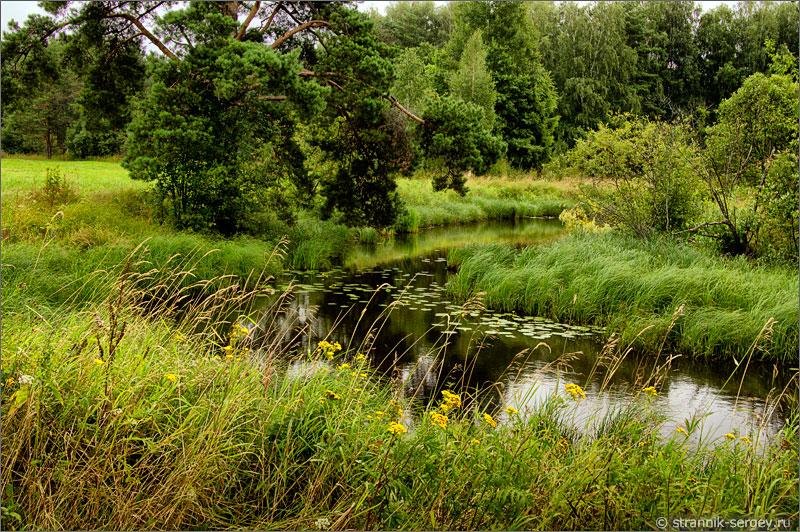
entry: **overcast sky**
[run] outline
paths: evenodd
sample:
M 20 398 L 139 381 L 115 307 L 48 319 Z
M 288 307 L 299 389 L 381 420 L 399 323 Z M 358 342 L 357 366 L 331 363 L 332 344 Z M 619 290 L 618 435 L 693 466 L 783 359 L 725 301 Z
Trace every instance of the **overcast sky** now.
M 2 1 L 0 4 L 0 17 L 3 31 L 7 29 L 7 25 L 10 20 L 14 20 L 21 24 L 26 20 L 29 14 L 34 13 L 45 13 L 42 9 L 38 7 L 37 2 L 33 1 Z M 369 11 L 372 7 L 385 14 L 386 5 L 392 2 L 378 1 L 366 1 L 361 4 L 360 9 L 364 11 Z M 711 9 L 719 4 L 724 3 L 735 5 L 736 2 L 708 1 L 697 2 L 705 10 Z M 446 2 L 434 2 L 440 4 Z

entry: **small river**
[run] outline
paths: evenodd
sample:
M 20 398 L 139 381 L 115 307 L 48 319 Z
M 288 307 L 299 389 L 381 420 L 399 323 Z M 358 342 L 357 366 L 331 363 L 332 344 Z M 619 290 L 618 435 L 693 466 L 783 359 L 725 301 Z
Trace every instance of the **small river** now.
M 455 270 L 447 265 L 447 250 L 471 244 L 504 243 L 535 246 L 564 236 L 564 230 L 557 220 L 530 219 L 514 222 L 493 222 L 436 228 L 373 245 L 356 246 L 346 255 L 344 267 L 324 272 L 286 272 L 279 288 L 291 287 L 293 294 L 285 315 L 286 328 L 279 333 L 305 351 L 314 349 L 320 340 L 338 341 L 347 349 L 366 353 L 380 372 L 400 383 L 405 396 L 424 402 L 439 400 L 441 389 L 482 393 L 483 408 L 514 406 L 522 415 L 553 393 L 565 394 L 564 383 L 576 383 L 583 387 L 587 398 L 569 406 L 567 416 L 578 428 L 600 423 L 605 415 L 631 403 L 656 364 L 666 360 L 629 354 L 609 379 L 606 369 L 595 367 L 609 336 L 602 329 L 553 322 L 544 318 L 483 310 L 478 302 L 465 307 L 448 299 L 444 286 Z M 691 437 L 692 441 L 723 442 L 725 432 L 768 440 L 784 425 L 778 413 L 763 421 L 789 377 L 770 366 L 751 364 L 742 381 L 742 369 L 729 364 L 678 357 L 656 385 L 659 393 L 652 401 L 656 410 L 667 418 L 661 429 L 666 437 L 690 418 L 702 419 Z M 296 365 L 294 371 L 308 370 Z

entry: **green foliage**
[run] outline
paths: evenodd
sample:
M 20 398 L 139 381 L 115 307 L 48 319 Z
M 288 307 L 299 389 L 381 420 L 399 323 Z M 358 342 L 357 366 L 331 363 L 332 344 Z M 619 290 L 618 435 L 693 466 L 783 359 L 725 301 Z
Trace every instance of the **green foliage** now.
M 258 43 L 219 39 L 208 43 L 198 43 L 182 61 L 164 61 L 154 74 L 156 80 L 140 114 L 133 120 L 125 163 L 133 178 L 155 182 L 168 212 L 178 227 L 199 229 L 212 228 L 227 234 L 239 230 L 251 211 L 267 208 L 286 208 L 299 182 L 303 181 L 303 156 L 292 137 L 293 125 L 290 114 L 294 112 L 306 116 L 320 109 L 328 89 L 302 82 L 298 74 L 301 68 L 297 51 L 282 55 Z M 263 94 L 284 93 L 291 102 L 289 110 L 286 104 L 262 99 Z M 188 17 L 193 10 L 206 9 L 194 3 L 187 11 Z
M 483 109 L 457 98 L 449 96 L 432 100 L 422 117 L 427 124 L 421 130 L 421 148 L 426 157 L 435 169 L 436 174 L 433 181 L 433 190 L 443 190 L 450 188 L 462 194 L 466 193 L 464 172 L 469 170 L 481 176 L 502 154 L 505 147 L 499 137 L 494 136 L 485 124 Z
M 434 3 L 425 1 L 393 2 L 387 6 L 385 16 L 373 15 L 376 19 L 375 32 L 380 40 L 386 44 L 398 46 L 405 49 L 416 47 L 425 43 L 440 48 L 447 40 L 452 29 L 452 17 L 449 5 L 438 6 Z
M 711 197 L 717 210 L 715 232 L 711 233 L 720 249 L 727 252 L 757 255 L 760 247 L 772 250 L 772 254 L 792 255 L 796 249 L 794 225 L 785 223 L 793 219 L 796 207 L 789 207 L 796 198 L 796 168 L 791 171 L 791 163 L 798 150 L 798 83 L 787 75 L 764 75 L 759 73 L 750 76 L 732 96 L 720 104 L 717 123 L 707 129 L 706 149 L 704 155 L 704 177 Z M 752 192 L 753 200 L 744 206 L 737 205 L 736 196 L 743 188 Z M 774 224 L 772 218 L 776 212 L 790 209 L 777 217 L 784 222 Z M 791 243 L 782 251 L 777 251 L 778 242 Z M 763 234 L 759 234 L 762 223 L 772 227 Z M 768 234 L 772 236 L 763 241 L 759 241 Z M 779 165 L 773 170 L 776 159 Z M 777 227 L 784 227 L 776 234 Z
M 687 125 L 652 122 L 645 119 L 624 115 L 611 118 L 616 128 L 603 126 L 578 142 L 568 157 L 579 172 L 597 179 L 593 187 L 586 189 L 585 209 L 597 222 L 617 227 L 641 237 L 647 237 L 656 232 L 670 232 L 684 229 L 697 218 L 699 207 L 697 169 L 697 152 Z
M 484 110 L 484 122 L 489 130 L 493 127 L 495 119 L 495 105 L 498 95 L 495 89 L 495 85 L 487 69 L 486 60 L 488 49 L 483 42 L 482 32 L 476 29 L 465 46 L 460 59 L 458 70 L 452 73 L 448 81 L 450 94 L 479 107 Z

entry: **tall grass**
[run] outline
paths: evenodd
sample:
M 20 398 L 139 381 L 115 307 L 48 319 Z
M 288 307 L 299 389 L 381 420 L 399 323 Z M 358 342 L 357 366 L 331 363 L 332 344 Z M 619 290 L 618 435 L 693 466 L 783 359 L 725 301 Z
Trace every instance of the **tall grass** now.
M 516 311 L 576 323 L 604 325 L 622 334 L 624 341 L 635 341 L 639 348 L 656 352 L 667 333 L 671 347 L 692 356 L 733 357 L 739 361 L 754 344 L 762 328 L 772 317 L 775 321 L 765 340 L 757 346 L 757 357 L 787 362 L 796 360 L 798 341 L 798 276 L 794 271 L 753 266 L 743 259 L 733 260 L 711 256 L 691 246 L 664 240 L 645 242 L 622 236 L 593 234 L 583 236 L 575 235 L 551 244 L 518 250 L 498 245 L 451 251 L 451 260 L 459 263 L 459 273 L 448 282 L 448 292 L 456 298 L 464 299 L 485 291 L 485 304 L 491 308 Z M 683 307 L 675 325 L 671 326 L 675 310 Z
M 107 298 L 84 312 L 68 311 L 45 316 L 28 306 L 4 318 L 2 386 L 2 518 L 6 528 L 31 529 L 568 529 L 638 529 L 649 527 L 658 516 L 738 516 L 797 519 L 797 418 L 782 433 L 780 443 L 763 448 L 739 440 L 694 448 L 680 432 L 665 440 L 658 437 L 661 422 L 645 397 L 607 418 L 595 432 L 576 432 L 568 421 L 577 403 L 567 392 L 519 415 L 501 402 L 462 394 L 458 401 L 441 398 L 425 406 L 405 397 L 398 387 L 375 373 L 363 351 L 377 359 L 389 353 L 373 352 L 368 330 L 381 324 L 365 325 L 364 339 L 341 349 L 325 344 L 298 351 L 285 342 L 280 316 L 292 321 L 286 297 L 279 298 L 258 321 L 232 315 L 226 320 L 211 322 L 230 298 L 240 303 L 258 296 L 230 278 L 215 279 L 212 296 L 184 301 L 188 313 L 176 320 L 169 301 L 182 297 L 183 264 L 144 274 L 134 273 L 135 254 L 107 278 Z M 196 320 L 208 320 L 209 328 L 192 329 Z
M 511 219 L 535 216 L 558 216 L 562 210 L 574 204 L 567 189 L 539 181 L 527 180 L 514 180 L 502 178 L 473 178 L 468 181 L 469 193 L 464 197 L 451 190 L 434 192 L 430 180 L 424 179 L 402 179 L 398 181 L 398 192 L 406 204 L 409 213 L 400 217 L 394 227 L 396 232 L 415 232 L 420 228 L 442 225 L 489 220 Z

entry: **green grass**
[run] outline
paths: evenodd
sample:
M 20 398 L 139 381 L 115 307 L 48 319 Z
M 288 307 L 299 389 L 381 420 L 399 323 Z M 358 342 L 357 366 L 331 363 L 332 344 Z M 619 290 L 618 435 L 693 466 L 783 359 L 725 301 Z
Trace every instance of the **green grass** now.
M 463 197 L 451 190 L 434 192 L 430 179 L 399 179 L 398 184 L 398 191 L 407 206 L 408 214 L 400 218 L 394 227 L 397 232 L 415 232 L 420 228 L 488 220 L 502 220 L 536 216 L 556 217 L 566 208 L 571 207 L 574 203 L 571 186 L 564 183 L 549 183 L 544 181 L 528 179 L 486 178 L 470 178 L 468 182 L 469 193 Z
M 99 192 L 109 193 L 125 190 L 143 190 L 148 188 L 148 184 L 130 178 L 127 171 L 117 162 L 83 161 L 64 161 L 21 158 L 17 156 L 12 157 L 4 156 L 0 162 L 2 170 L 2 182 L 3 196 L 9 191 L 28 191 L 42 187 L 47 168 L 58 168 L 66 178 L 76 184 L 83 194 Z
M 734 357 L 739 361 L 753 349 L 755 357 L 784 362 L 796 362 L 798 341 L 798 272 L 789 269 L 757 267 L 742 259 L 732 260 L 711 256 L 691 246 L 662 239 L 647 242 L 612 234 L 596 234 L 566 238 L 549 245 L 526 248 L 520 251 L 507 246 L 474 247 L 451 252 L 451 260 L 459 263 L 459 273 L 448 282 L 448 293 L 463 301 L 478 292 L 485 292 L 485 303 L 491 308 L 543 316 L 566 322 L 605 325 L 622 335 L 623 342 L 634 342 L 641 349 L 654 353 L 659 352 L 664 336 L 668 335 L 668 347 L 689 356 Z
M 44 313 L 20 300 L 20 293 L 4 291 L 2 391 L 2 518 L 7 529 L 400 529 L 646 529 L 660 516 L 719 516 L 797 520 L 797 421 L 795 416 L 775 444 L 762 448 L 740 441 L 707 442 L 695 448 L 677 431 L 662 439 L 663 422 L 643 396 L 624 409 L 609 414 L 595 430 L 576 431 L 570 424 L 573 400 L 567 393 L 549 399 L 523 416 L 506 412 L 501 396 L 461 397 L 462 405 L 448 409 L 446 428 L 430 422 L 441 401 L 425 406 L 405 399 L 355 354 L 366 348 L 356 338 L 329 361 L 320 351 L 284 353 L 280 340 L 266 343 L 254 358 L 244 351 L 255 346 L 223 324 L 193 333 L 186 328 L 192 321 L 210 317 L 216 309 L 206 306 L 180 322 L 159 318 L 146 320 L 140 311 L 147 297 L 128 276 L 107 277 L 109 300 L 83 311 Z M 218 300 L 249 295 L 222 283 Z M 409 431 L 395 436 L 387 431 L 393 420 Z M 295 360 L 305 371 L 287 371 L 287 360 Z M 495 429 L 482 416 L 490 413 L 499 423 Z M 184 273 L 179 266 L 166 277 L 177 279 Z

